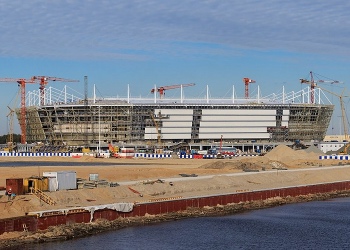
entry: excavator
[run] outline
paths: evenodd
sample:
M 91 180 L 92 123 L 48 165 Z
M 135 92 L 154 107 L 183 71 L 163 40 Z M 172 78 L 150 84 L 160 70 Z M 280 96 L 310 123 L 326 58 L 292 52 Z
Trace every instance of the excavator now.
M 294 145 L 293 143 L 292 148 L 296 150 L 305 149 L 307 148 L 307 146 L 299 140 L 295 140 Z
M 342 147 L 340 152 L 338 153 L 341 155 L 348 155 L 349 153 L 350 144 L 348 141 L 347 144 L 346 144 Z
M 117 146 L 113 146 L 110 142 L 108 145 L 109 151 L 113 157 L 114 155 L 115 157 L 115 153 L 116 155 L 119 151 L 119 147 Z

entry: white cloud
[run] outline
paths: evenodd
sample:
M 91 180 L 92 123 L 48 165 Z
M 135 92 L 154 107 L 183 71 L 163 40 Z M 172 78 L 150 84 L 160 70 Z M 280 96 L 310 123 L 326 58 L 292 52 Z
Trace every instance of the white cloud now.
M 0 56 L 11 56 L 65 58 L 104 58 L 145 59 L 153 55 L 172 54 L 183 55 L 220 53 L 220 49 L 214 46 L 206 46 L 195 48 L 196 43 L 221 46 L 231 53 L 237 53 L 237 49 L 271 50 L 275 49 L 299 52 L 342 54 L 350 54 L 349 26 L 348 12 L 350 2 L 338 0 L 332 1 L 282 1 L 276 0 L 216 1 L 212 0 L 200 1 L 191 0 L 177 1 L 149 0 L 130 0 L 124 1 L 102 0 L 77 1 L 79 0 L 53 1 L 38 0 L 28 1 L 16 0 L 12 1 L 0 0 L 0 14 L 2 18 L 2 24 L 0 28 Z

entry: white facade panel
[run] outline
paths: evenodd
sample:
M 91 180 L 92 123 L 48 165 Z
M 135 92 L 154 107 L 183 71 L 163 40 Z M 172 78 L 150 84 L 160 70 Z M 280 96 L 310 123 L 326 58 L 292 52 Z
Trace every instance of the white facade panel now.
M 252 121 L 247 121 L 241 122 L 235 121 L 229 122 L 223 121 L 217 122 L 219 121 L 201 121 L 200 123 L 200 127 L 210 127 L 214 128 L 229 127 L 267 127 L 276 126 L 276 121 L 265 122 L 261 121 L 260 122 Z
M 157 129 L 153 127 L 146 127 L 145 130 L 144 139 L 147 140 L 157 140 L 158 138 Z
M 191 132 L 192 128 L 191 127 L 181 128 L 180 127 L 176 128 L 163 128 L 165 127 L 161 128 L 161 139 L 190 139 L 191 137 Z M 144 137 L 145 140 L 157 140 L 158 136 L 156 128 L 145 128 L 145 132 Z
M 269 133 L 227 133 L 229 134 L 222 133 L 218 133 L 214 134 L 214 133 L 209 134 L 205 134 L 201 133 L 203 134 L 199 134 L 199 139 L 216 139 L 216 140 L 221 138 L 221 135 L 223 135 L 223 138 L 227 138 L 228 139 L 232 138 L 239 139 L 267 139 L 270 137 Z
M 191 134 L 164 134 L 163 136 L 162 134 L 162 139 L 166 140 L 183 139 L 191 139 Z
M 191 109 L 155 109 L 155 114 L 154 114 L 155 116 L 159 114 L 159 112 L 163 115 L 193 115 L 193 110 Z
M 237 127 L 233 128 L 219 128 L 220 133 L 236 133 L 245 132 L 250 133 L 263 132 L 267 132 L 267 128 L 265 127 L 240 127 L 241 128 Z M 199 133 L 217 133 L 218 131 L 218 129 L 216 128 L 199 128 Z
M 191 121 L 193 120 L 193 116 L 191 115 L 169 115 L 169 117 L 161 120 L 164 122 L 177 121 Z
M 188 121 L 184 122 L 179 121 L 173 122 L 175 121 L 163 121 L 162 124 L 162 128 L 167 128 L 184 127 L 192 127 L 192 121 Z
M 276 115 L 276 110 L 272 110 L 254 109 L 243 109 L 245 110 L 239 109 L 230 110 L 226 109 L 203 109 L 202 111 L 202 115 L 208 115 L 212 116 L 219 115 L 225 115 L 239 116 L 241 115 L 246 116 L 250 116 L 259 115 L 257 116 L 264 115 Z
M 157 134 L 157 129 L 154 127 L 146 127 L 145 130 L 145 134 Z
M 288 127 L 288 121 L 282 121 L 281 126 Z
M 289 117 L 290 113 L 290 110 L 283 110 L 283 115 L 288 115 Z
M 158 139 L 157 134 L 145 134 L 144 137 L 145 140 L 157 140 Z
M 74 133 L 77 131 L 86 131 L 89 133 L 100 133 L 108 133 L 111 129 L 111 125 L 106 123 L 101 123 L 99 124 L 83 124 L 77 128 L 77 126 L 73 124 L 67 124 L 55 125 L 54 128 L 54 132 L 58 133 L 62 132 L 63 133 Z
M 191 127 L 185 128 L 164 128 L 164 126 L 161 130 L 162 135 L 170 133 L 187 133 L 191 134 L 192 127 L 191 129 Z
M 274 121 L 276 120 L 276 116 L 258 116 L 260 115 L 252 116 L 223 116 L 219 115 L 215 116 L 205 116 L 203 115 L 201 119 L 203 121 Z

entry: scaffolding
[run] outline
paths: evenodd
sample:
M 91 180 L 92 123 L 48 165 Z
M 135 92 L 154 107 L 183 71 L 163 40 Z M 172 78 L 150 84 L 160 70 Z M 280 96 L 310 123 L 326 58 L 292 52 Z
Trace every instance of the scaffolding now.
M 51 98 L 45 101 L 45 106 L 35 102 L 40 100 L 35 93 L 28 93 L 32 98 L 27 98 L 31 105 L 26 109 L 27 139 L 29 143 L 38 141 L 47 143 L 51 145 L 92 146 L 101 143 L 145 145 L 145 129 L 156 127 L 152 119 L 152 113 L 156 118 L 158 110 L 193 110 L 190 128 L 190 138 L 162 139 L 162 142 L 174 145 L 181 143 L 200 143 L 208 140 L 199 137 L 202 118 L 204 110 L 258 110 L 271 110 L 276 111 L 275 120 L 275 125 L 267 127 L 270 141 L 279 142 L 302 140 L 308 141 L 313 140 L 322 140 L 326 133 L 335 106 L 330 102 L 326 104 L 321 101 L 328 98 L 320 99 L 321 91 L 316 93 L 316 103 L 308 103 L 308 90 L 303 90 L 298 93 L 284 93 L 280 95 L 275 94 L 268 97 L 260 97 L 253 99 L 209 99 L 208 97 L 200 99 L 164 99 L 159 100 L 143 98 L 130 98 L 129 93 L 127 98 L 110 98 L 90 99 L 86 107 L 87 100 L 82 95 L 78 97 L 68 93 L 65 89 L 56 93 L 52 87 L 45 93 Z M 225 141 L 237 142 L 236 138 L 225 137 Z M 158 122 L 160 132 L 163 128 L 163 122 Z M 17 117 L 20 111 L 16 109 Z M 254 120 L 253 116 L 248 120 Z

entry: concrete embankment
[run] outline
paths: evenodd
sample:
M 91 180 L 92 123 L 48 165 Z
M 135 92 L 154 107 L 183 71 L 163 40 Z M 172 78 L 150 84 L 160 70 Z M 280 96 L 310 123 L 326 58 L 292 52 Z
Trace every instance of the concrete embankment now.
M 15 249 L 22 245 L 64 240 L 82 237 L 84 237 L 106 231 L 119 229 L 132 226 L 139 226 L 143 225 L 176 220 L 187 218 L 224 215 L 228 215 L 250 210 L 260 209 L 288 204 L 320 200 L 326 200 L 331 198 L 344 197 L 350 197 L 350 193 L 349 189 L 344 191 L 336 191 L 332 192 L 303 195 L 271 198 L 265 200 L 245 201 L 247 202 L 231 203 L 226 205 L 206 206 L 199 208 L 188 208 L 185 210 L 164 214 L 139 216 L 133 217 L 120 217 L 112 221 L 101 219 L 96 220 L 92 223 L 78 223 L 67 225 L 52 226 L 45 230 L 41 230 L 34 232 L 24 232 L 18 233 L 12 237 L 0 241 L 0 249 Z

